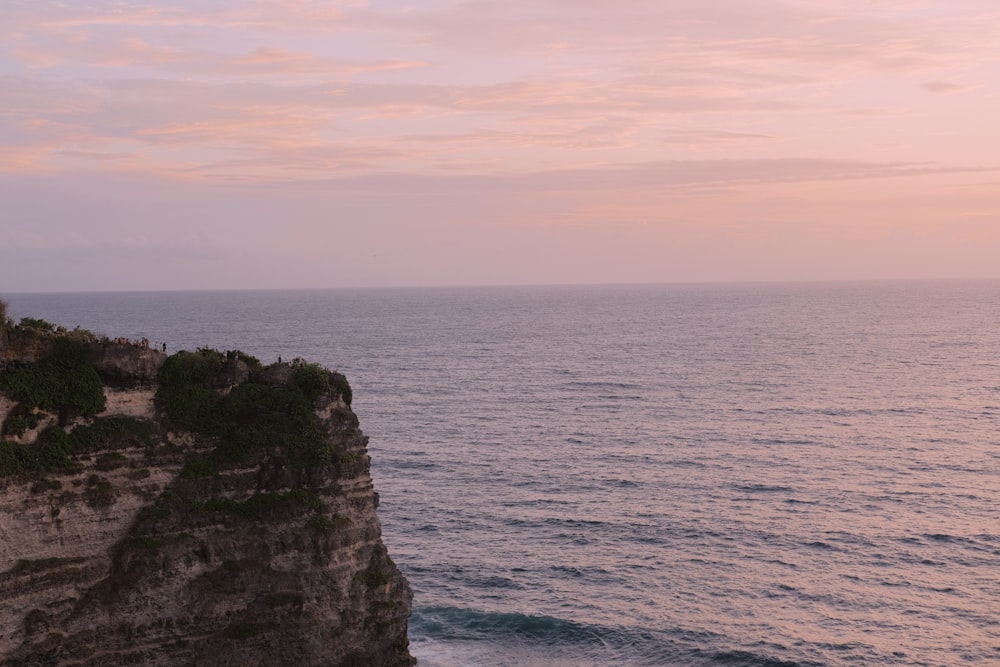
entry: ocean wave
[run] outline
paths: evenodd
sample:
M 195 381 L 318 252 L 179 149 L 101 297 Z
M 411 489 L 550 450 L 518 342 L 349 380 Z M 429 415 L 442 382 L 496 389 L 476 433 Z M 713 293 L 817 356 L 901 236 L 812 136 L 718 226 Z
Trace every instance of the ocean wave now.
M 563 387 L 570 388 L 577 388 L 616 389 L 627 389 L 635 390 L 644 388 L 643 385 L 632 383 L 597 381 L 572 381 L 563 384 Z
M 792 492 L 793 488 L 788 486 L 778 485 L 771 485 L 756 483 L 750 484 L 736 485 L 735 488 L 741 491 L 755 493 L 761 492 L 765 493 L 772 492 Z
M 733 667 L 804 667 L 807 665 L 817 665 L 820 663 L 806 663 L 776 659 L 764 656 L 760 656 L 746 651 L 727 651 L 714 654 L 712 657 L 715 664 L 726 665 Z
M 511 589 L 520 590 L 525 587 L 516 581 L 507 577 L 491 575 L 489 576 L 463 576 L 460 580 L 464 583 L 478 588 L 495 589 Z
M 415 608 L 410 619 L 410 636 L 457 640 L 494 639 L 503 636 L 546 643 L 595 644 L 599 645 L 631 643 L 627 631 L 580 623 L 545 615 L 533 615 L 511 612 L 490 612 L 453 607 Z
M 452 647 L 465 646 L 463 663 L 431 657 L 429 664 L 525 665 L 612 664 L 633 667 L 648 667 L 680 664 L 701 667 L 820 667 L 818 662 L 784 659 L 767 653 L 783 651 L 783 647 L 760 642 L 760 650 L 722 647 L 711 649 L 705 647 L 729 643 L 725 636 L 706 630 L 688 630 L 677 628 L 662 630 L 605 626 L 562 619 L 551 616 L 504 612 L 491 612 L 455 607 L 427 607 L 415 609 L 410 619 L 410 637 L 416 647 L 426 647 L 430 653 L 435 646 Z M 516 645 L 516 658 L 511 652 Z

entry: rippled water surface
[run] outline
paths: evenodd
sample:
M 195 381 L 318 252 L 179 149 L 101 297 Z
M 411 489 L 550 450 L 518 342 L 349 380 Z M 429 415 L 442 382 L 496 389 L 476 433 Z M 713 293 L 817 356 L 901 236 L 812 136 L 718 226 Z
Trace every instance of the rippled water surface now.
M 707 286 L 631 286 L 50 295 L 6 295 L 16 316 L 31 315 L 104 333 L 166 341 L 171 350 L 204 346 L 244 350 L 266 361 L 302 356 L 345 372 L 354 386 L 356 410 L 369 437 L 386 544 L 416 591 L 410 634 L 414 653 L 429 667 L 460 665 L 1000 665 L 1000 282 Z

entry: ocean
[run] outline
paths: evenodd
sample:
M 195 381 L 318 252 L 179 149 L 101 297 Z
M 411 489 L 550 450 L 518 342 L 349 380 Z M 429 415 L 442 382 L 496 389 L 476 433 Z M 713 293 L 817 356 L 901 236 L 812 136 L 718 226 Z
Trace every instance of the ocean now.
M 581 665 L 769 667 L 883 665 L 917 666 L 1000 665 L 1000 281 L 522 287 L 55 294 L 4 294 L 14 317 L 31 316 L 104 334 L 166 342 L 168 352 L 205 347 L 242 350 L 268 362 L 300 356 L 346 373 L 370 450 L 385 544 L 416 593 L 410 627 L 412 650 L 423 667 L 577 666 Z

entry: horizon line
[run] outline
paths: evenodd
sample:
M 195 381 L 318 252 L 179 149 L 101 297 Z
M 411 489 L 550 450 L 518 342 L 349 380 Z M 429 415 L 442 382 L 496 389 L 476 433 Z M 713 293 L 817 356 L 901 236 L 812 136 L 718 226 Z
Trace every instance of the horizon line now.
M 165 288 L 118 290 L 112 289 L 0 291 L 0 300 L 6 294 L 11 296 L 26 295 L 118 294 L 189 293 L 242 292 L 338 291 L 452 289 L 587 287 L 715 286 L 818 285 L 826 284 L 925 283 L 1000 282 L 1000 276 L 980 276 L 976 277 L 919 277 L 861 278 L 783 279 L 753 280 L 698 280 L 652 281 L 537 283 L 493 283 L 394 285 L 314 286 L 284 287 L 216 287 L 194 288 Z

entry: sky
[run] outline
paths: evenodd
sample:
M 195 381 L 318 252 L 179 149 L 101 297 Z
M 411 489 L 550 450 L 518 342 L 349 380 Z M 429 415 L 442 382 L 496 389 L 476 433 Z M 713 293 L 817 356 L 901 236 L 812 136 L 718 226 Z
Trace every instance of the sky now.
M 58 291 L 943 278 L 999 278 L 1000 268 L 1000 4 L 993 0 L 487 0 L 77 1 L 1 0 L 0 5 L 0 293 Z

